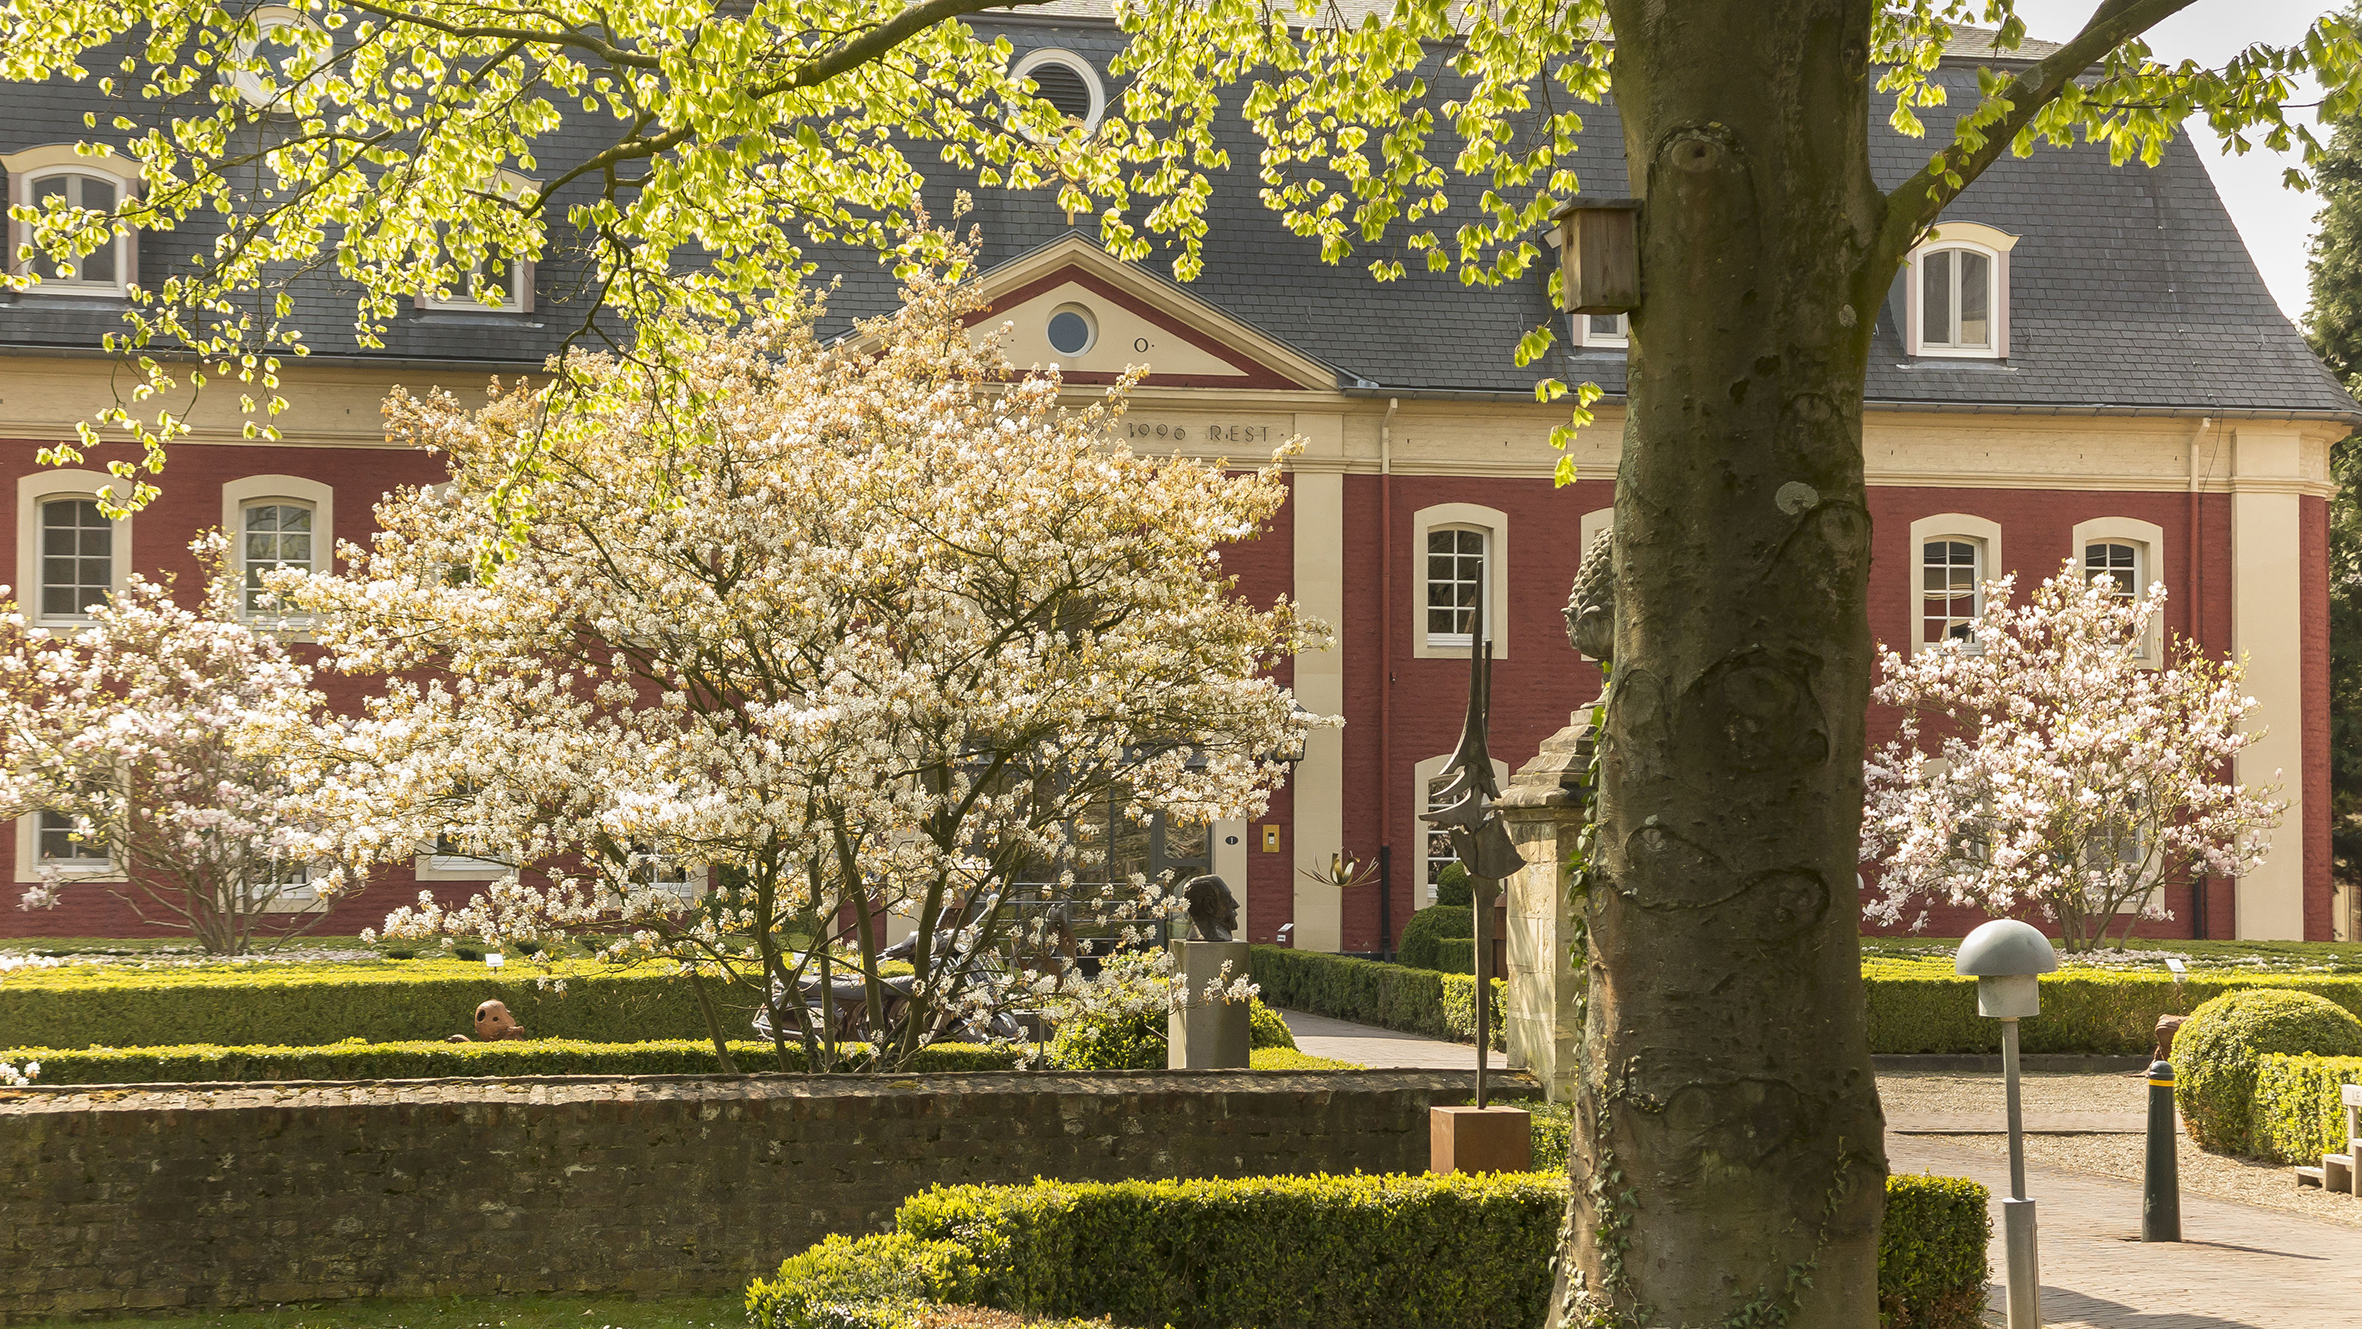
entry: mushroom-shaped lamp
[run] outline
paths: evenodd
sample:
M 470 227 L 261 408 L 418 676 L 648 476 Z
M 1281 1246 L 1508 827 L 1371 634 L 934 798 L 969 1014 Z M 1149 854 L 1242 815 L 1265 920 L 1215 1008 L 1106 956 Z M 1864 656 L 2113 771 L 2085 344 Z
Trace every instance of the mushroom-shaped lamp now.
M 1980 925 L 1963 940 L 1956 958 L 1956 973 L 1978 978 L 1979 1015 L 2009 1020 L 2039 1015 L 2038 975 L 2058 970 L 2058 960 L 2050 941 L 2035 927 L 2016 919 L 1996 919 Z

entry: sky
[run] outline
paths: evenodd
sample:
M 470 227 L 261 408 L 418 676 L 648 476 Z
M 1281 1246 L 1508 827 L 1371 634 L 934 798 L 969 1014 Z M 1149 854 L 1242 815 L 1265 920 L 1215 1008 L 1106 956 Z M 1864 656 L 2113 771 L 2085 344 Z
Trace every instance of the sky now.
M 2285 314 L 2300 321 L 2308 303 L 2307 251 L 2319 202 L 2315 195 L 2285 189 L 2279 177 L 2291 162 L 2258 147 L 2241 156 L 2226 156 L 2201 123 L 2190 127 L 2213 179 L 2262 274 Z M 2260 41 L 2280 45 L 2293 44 L 2320 15 L 2337 7 L 2322 0 L 2201 0 L 2152 30 L 2148 40 L 2156 56 L 2169 63 L 2187 58 L 2215 66 L 2240 48 Z M 2017 0 L 2016 11 L 2025 19 L 2031 37 L 2062 42 L 2073 36 L 2094 9 L 2097 0 Z M 2310 88 L 2301 97 L 2312 100 Z

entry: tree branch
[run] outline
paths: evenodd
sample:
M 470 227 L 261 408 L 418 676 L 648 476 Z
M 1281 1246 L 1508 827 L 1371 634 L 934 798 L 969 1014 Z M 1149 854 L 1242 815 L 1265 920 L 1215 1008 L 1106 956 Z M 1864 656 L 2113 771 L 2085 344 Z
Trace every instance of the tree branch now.
M 2009 106 L 1986 132 L 1984 142 L 1972 150 L 1956 139 L 1924 167 L 1888 194 L 1886 216 L 1875 252 L 1880 262 L 1894 263 L 1957 196 L 1992 164 L 2024 128 L 2075 79 L 2113 50 L 2191 4 L 2195 0 L 2103 0 L 2075 38 L 2013 79 L 1996 98 Z

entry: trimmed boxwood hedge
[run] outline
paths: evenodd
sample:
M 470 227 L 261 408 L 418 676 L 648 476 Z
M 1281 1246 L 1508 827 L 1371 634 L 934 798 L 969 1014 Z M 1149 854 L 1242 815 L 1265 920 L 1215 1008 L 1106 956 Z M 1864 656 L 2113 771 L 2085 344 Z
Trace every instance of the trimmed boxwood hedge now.
M 598 1043 L 565 1040 L 526 1040 L 489 1043 L 406 1042 L 373 1044 L 357 1042 L 310 1047 L 200 1045 L 120 1049 L 0 1049 L 0 1062 L 40 1062 L 39 1085 L 315 1080 L 359 1080 L 560 1075 L 713 1075 L 720 1071 L 710 1042 L 698 1040 Z M 1011 1071 L 1028 1050 L 1024 1046 L 940 1044 L 922 1050 L 909 1068 L 916 1072 Z M 1252 1070 L 1365 1070 L 1360 1064 L 1307 1055 L 1292 1048 L 1262 1047 L 1250 1052 Z M 778 1071 L 776 1052 L 769 1042 L 733 1041 L 732 1054 L 741 1072 Z M 802 1070 L 801 1050 L 790 1045 L 791 1067 Z
M 749 1286 L 749 1318 L 766 1329 L 903 1329 L 923 1323 L 930 1303 L 979 1304 L 1036 1315 L 1109 1317 L 1117 1324 L 1202 1329 L 1419 1329 L 1434 1325 L 1524 1325 L 1543 1320 L 1567 1186 L 1564 1177 L 1532 1174 L 1371 1175 L 939 1187 L 907 1200 L 897 1212 L 895 1233 L 852 1240 L 836 1236 L 783 1263 L 778 1276 Z M 1879 1286 L 1886 1329 L 1974 1329 L 1984 1295 L 1989 1232 L 1983 1187 L 1955 1178 L 1900 1176 L 1889 1179 Z M 1403 1258 L 1371 1259 L 1381 1249 Z
M 2280 1163 L 2319 1164 L 2321 1154 L 2345 1152 L 2346 1140 L 2342 1085 L 2362 1084 L 2362 1056 L 2322 1056 L 2270 1053 L 2258 1058 L 2251 1105 L 2250 1137 L 2256 1156 Z
M 2272 1053 L 2362 1056 L 2362 1022 L 2349 1012 L 2313 993 L 2257 988 L 2226 994 L 2202 1004 L 2178 1032 L 2174 1046 L 2175 1100 L 2186 1129 L 2198 1145 L 2211 1151 L 2249 1156 L 2257 1147 L 2251 1133 L 2256 1077 L 2262 1056 Z
M 1261 988 L 1261 999 L 1269 1005 L 1469 1043 L 1474 1043 L 1474 976 L 1452 974 L 1269 945 L 1256 945 L 1250 950 L 1250 977 Z M 1506 1047 L 1501 1013 L 1506 1000 L 1506 981 L 1493 978 L 1492 1044 L 1497 1050 Z
M 332 1044 L 323 1046 L 225 1046 L 195 1045 L 109 1049 L 22 1049 L 0 1052 L 0 1061 L 40 1063 L 39 1085 L 314 1080 L 359 1080 L 554 1075 L 712 1075 L 720 1070 L 710 1040 L 676 1040 L 618 1043 L 531 1039 L 491 1043 L 405 1042 Z M 943 1044 L 920 1050 L 914 1071 L 995 1071 L 1012 1069 L 1025 1051 L 1023 1047 Z M 733 1058 L 743 1072 L 777 1071 L 779 1062 L 770 1042 L 732 1042 Z M 789 1047 L 794 1069 L 802 1070 L 801 1050 Z
M 522 964 L 498 971 L 465 962 L 419 960 L 333 965 L 259 965 L 147 970 L 106 967 L 76 967 L 11 976 L 0 988 L 0 1044 L 57 1047 L 222 1044 L 321 1045 L 352 1038 L 386 1043 L 472 1033 L 472 1012 L 484 999 L 501 999 L 533 1037 L 612 1042 L 709 1037 L 690 983 L 657 965 L 620 969 L 594 961 L 562 961 L 550 972 L 565 988 L 537 983 L 538 967 Z M 754 992 L 709 982 L 728 1033 L 747 1033 Z
M 1397 951 L 1397 962 L 1406 967 L 1434 969 L 1446 968 L 1439 961 L 1439 946 L 1445 941 L 1473 938 L 1474 920 L 1471 905 L 1463 902 L 1458 904 L 1437 904 L 1416 911 L 1405 925 Z

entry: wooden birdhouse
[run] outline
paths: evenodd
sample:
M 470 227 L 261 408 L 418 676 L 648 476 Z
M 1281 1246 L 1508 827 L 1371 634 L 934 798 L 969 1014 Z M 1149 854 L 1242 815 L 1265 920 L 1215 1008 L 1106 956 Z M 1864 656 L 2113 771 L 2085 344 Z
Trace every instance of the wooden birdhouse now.
M 1553 218 L 1558 223 L 1564 309 L 1575 314 L 1618 314 L 1632 311 L 1640 302 L 1640 281 L 1637 253 L 1637 198 L 1577 198 L 1560 207 Z

